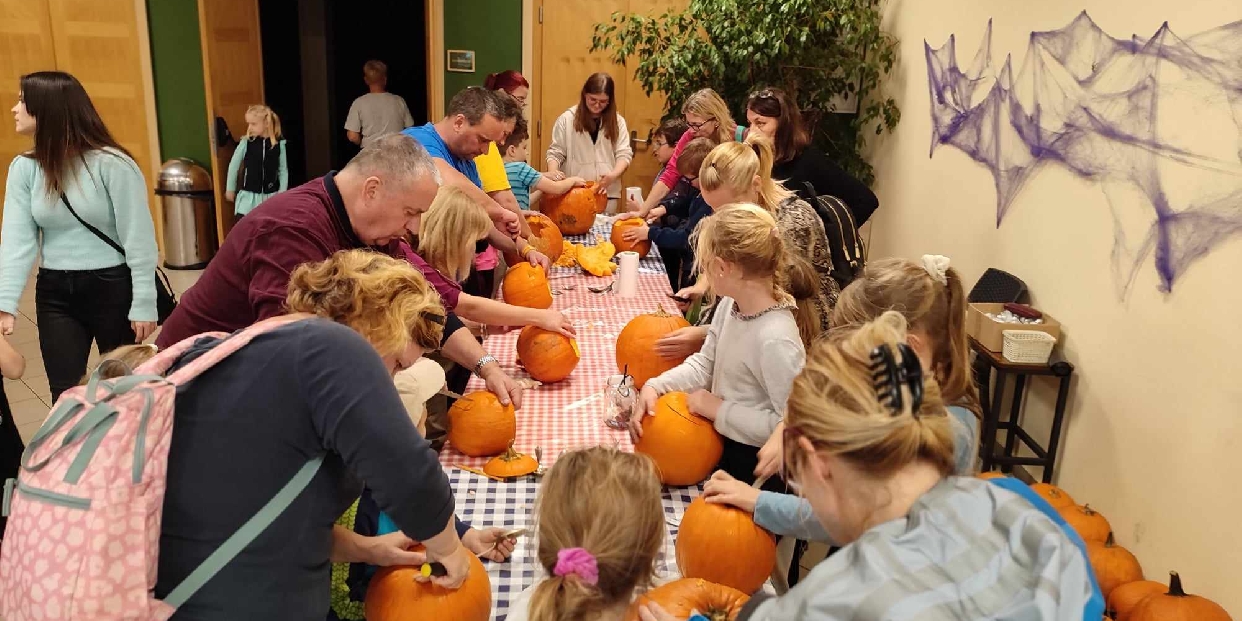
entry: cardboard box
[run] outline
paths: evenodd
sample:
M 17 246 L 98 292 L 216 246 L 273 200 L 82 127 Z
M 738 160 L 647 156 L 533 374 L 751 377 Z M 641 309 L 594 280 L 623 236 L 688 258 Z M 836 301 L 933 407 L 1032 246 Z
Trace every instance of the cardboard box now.
M 1001 352 L 1003 348 L 1003 330 L 1027 330 L 1043 332 L 1059 340 L 1060 332 L 1060 323 L 1044 312 L 1042 324 L 1022 324 L 997 322 L 989 317 L 984 313 L 998 315 L 1004 311 L 1004 304 L 996 303 L 985 303 L 981 304 L 970 304 L 966 324 L 966 328 L 969 335 L 979 341 L 982 346 L 993 352 Z

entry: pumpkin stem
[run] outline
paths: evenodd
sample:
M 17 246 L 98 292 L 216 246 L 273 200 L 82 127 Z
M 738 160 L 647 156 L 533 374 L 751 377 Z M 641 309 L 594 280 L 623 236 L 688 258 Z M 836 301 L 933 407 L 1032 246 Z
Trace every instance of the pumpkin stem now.
M 662 303 L 658 303 L 656 312 L 652 314 L 658 317 L 662 317 L 671 316 L 663 308 Z
M 1094 516 L 1097 512 L 1090 508 L 1089 504 L 1085 504 L 1083 508 L 1083 513 L 1088 516 Z
M 500 457 L 502 461 L 513 461 L 520 459 L 521 455 L 515 451 L 514 446 L 514 441 L 511 441 L 508 446 L 506 450 Z
M 1111 530 L 1108 535 L 1107 539 L 1105 543 L 1105 547 L 1108 548 L 1115 547 L 1116 545 L 1114 534 Z
M 1184 592 L 1178 572 L 1174 571 L 1170 571 L 1170 581 L 1168 595 L 1178 597 L 1187 597 L 1188 595 Z

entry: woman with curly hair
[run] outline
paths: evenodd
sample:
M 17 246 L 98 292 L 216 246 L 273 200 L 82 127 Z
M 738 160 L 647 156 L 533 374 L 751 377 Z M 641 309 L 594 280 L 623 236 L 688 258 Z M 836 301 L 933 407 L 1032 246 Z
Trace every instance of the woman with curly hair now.
M 453 495 L 436 456 L 410 420 L 393 383 L 393 375 L 439 345 L 446 314 L 433 287 L 407 262 L 364 250 L 339 251 L 323 261 L 301 265 L 291 273 L 286 306 L 292 317 L 269 319 L 286 323 L 262 334 L 179 391 L 168 463 L 156 596 L 163 598 L 248 520 L 310 459 L 322 455 L 322 465 L 306 488 L 266 530 L 180 607 L 177 614 L 196 619 L 326 619 L 330 562 L 359 562 L 377 565 L 442 563 L 448 574 L 434 580 L 455 589 L 466 576 L 470 552 L 464 548 L 455 527 Z M 378 505 L 401 529 L 381 537 L 365 537 L 333 524 L 360 494 L 364 480 Z M 204 334 L 172 368 L 172 372 L 218 345 L 223 338 Z M 425 553 L 408 551 L 413 539 L 425 545 Z

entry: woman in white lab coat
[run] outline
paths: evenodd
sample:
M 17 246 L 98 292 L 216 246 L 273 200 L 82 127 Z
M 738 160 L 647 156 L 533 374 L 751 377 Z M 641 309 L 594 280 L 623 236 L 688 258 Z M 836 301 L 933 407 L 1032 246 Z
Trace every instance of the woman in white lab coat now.
M 620 178 L 634 156 L 625 119 L 617 112 L 613 80 L 609 74 L 600 72 L 590 76 L 583 86 L 578 104 L 565 111 L 557 120 L 553 128 L 552 141 L 547 152 L 548 175 L 554 179 L 573 176 L 597 182 L 597 193 L 607 193 L 609 199 L 609 212 L 614 211 L 621 194 Z

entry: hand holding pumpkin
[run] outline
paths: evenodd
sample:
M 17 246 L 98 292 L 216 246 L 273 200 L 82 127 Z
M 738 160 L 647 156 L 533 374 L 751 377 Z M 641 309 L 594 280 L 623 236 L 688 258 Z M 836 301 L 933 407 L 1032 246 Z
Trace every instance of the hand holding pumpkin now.
M 625 230 L 622 234 L 622 239 L 626 242 L 631 243 L 649 240 L 649 226 L 644 225 L 642 226 L 636 226 Z
M 426 562 L 426 554 L 422 551 L 415 551 L 411 550 L 419 543 L 398 531 L 389 534 L 367 537 L 362 541 L 363 555 L 368 564 L 379 566 L 406 565 L 417 566 Z
M 508 539 L 503 537 L 505 530 L 497 528 L 476 529 L 472 528 L 462 536 L 462 544 L 475 555 L 496 562 L 502 562 L 512 555 L 516 544 L 515 539 Z
M 680 328 L 658 339 L 655 345 L 655 352 L 662 358 L 672 360 L 682 360 L 700 350 L 706 337 L 707 328 L 691 326 Z
M 659 206 L 649 211 L 645 218 L 648 223 L 652 223 L 667 214 L 667 210 L 664 206 Z
M 484 379 L 487 389 L 495 394 L 503 406 L 512 403 L 514 409 L 521 409 L 524 387 L 507 374 L 495 363 L 491 363 L 480 369 L 480 376 Z
M 642 418 L 646 415 L 654 415 L 659 395 L 653 387 L 649 386 L 644 386 L 641 391 L 639 398 L 635 403 L 633 412 L 629 422 L 630 437 L 632 441 L 637 442 L 642 436 Z
M 716 471 L 705 485 L 703 496 L 707 503 L 729 505 L 753 514 L 760 491 L 754 487 L 737 480 L 724 471 Z
M 533 266 L 538 266 L 543 268 L 545 272 L 550 272 L 552 262 L 549 257 L 536 249 L 532 246 L 529 246 L 524 258 L 528 262 Z
M 690 394 L 687 402 L 691 413 L 696 414 L 714 422 L 719 410 L 724 403 L 721 398 L 706 390 L 700 389 Z
M 608 173 L 600 177 L 595 186 L 595 190 L 596 194 L 606 194 L 610 186 L 616 181 L 619 176 L 612 173 Z
M 576 176 L 574 177 L 568 177 L 572 182 L 574 187 L 584 187 L 586 183 L 585 179 Z M 565 178 L 563 173 L 560 173 L 563 179 Z
M 639 614 L 640 621 L 678 621 L 676 618 L 662 608 L 658 603 L 652 602 L 648 602 L 639 606 L 638 610 Z
M 576 336 L 576 330 L 571 321 L 562 312 L 552 309 L 538 311 L 539 315 L 534 325 L 545 330 L 559 333 L 567 337 L 572 338 Z

